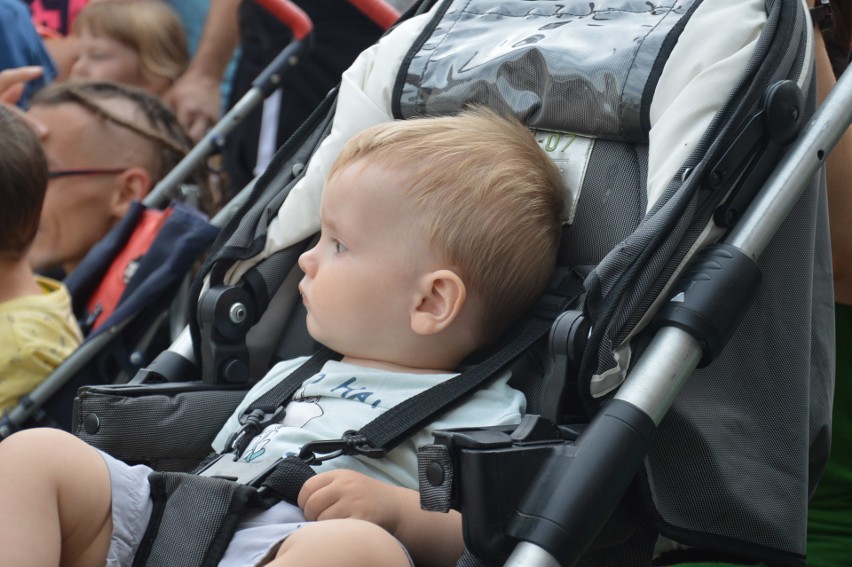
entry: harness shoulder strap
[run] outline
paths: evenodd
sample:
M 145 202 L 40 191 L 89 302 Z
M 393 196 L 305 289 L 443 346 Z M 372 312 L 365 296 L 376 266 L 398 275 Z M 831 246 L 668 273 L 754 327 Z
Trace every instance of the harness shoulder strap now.
M 258 434 L 268 425 L 283 419 L 284 407 L 305 380 L 318 373 L 328 360 L 340 360 L 340 355 L 324 346 L 309 359 L 271 389 L 248 406 L 240 417 L 242 427 L 230 436 L 224 452 L 235 452 L 238 456 L 243 452 L 253 438 Z
M 303 483 L 314 474 L 311 464 L 344 454 L 358 454 L 379 458 L 450 406 L 491 378 L 548 332 L 553 319 L 583 293 L 582 279 L 574 271 L 563 271 L 520 330 L 485 360 L 456 377 L 423 392 L 390 409 L 358 431 L 349 433 L 339 440 L 321 441 L 306 445 L 299 457 L 288 457 L 263 470 L 252 483 L 245 484 L 224 478 L 178 473 L 151 473 L 150 478 L 155 506 L 154 512 L 133 567 L 179 564 L 212 567 L 217 565 L 232 537 L 242 511 L 248 505 L 266 508 L 283 499 L 294 503 Z M 305 379 L 318 372 L 327 361 L 340 355 L 324 348 L 272 389 L 249 405 L 241 418 L 243 426 L 229 441 L 227 450 L 240 454 L 251 439 L 267 425 L 282 417 L 282 409 Z M 185 546 L 188 531 L 192 531 L 193 546 Z
M 319 462 L 343 454 L 356 454 L 379 458 L 430 422 L 439 414 L 495 376 L 548 332 L 555 318 L 577 300 L 584 293 L 583 279 L 576 271 L 566 268 L 557 270 L 546 293 L 541 297 L 532 313 L 523 321 L 521 330 L 513 334 L 486 359 L 459 375 L 424 391 L 392 407 L 356 432 L 347 432 L 342 439 L 309 443 L 303 449 L 300 457 L 310 462 Z M 326 459 L 320 454 L 330 454 Z

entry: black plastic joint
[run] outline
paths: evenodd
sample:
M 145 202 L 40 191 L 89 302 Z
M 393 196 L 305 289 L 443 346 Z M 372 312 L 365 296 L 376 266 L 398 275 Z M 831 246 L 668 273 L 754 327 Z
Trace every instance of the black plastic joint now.
M 199 302 L 198 315 L 200 323 L 212 326 L 224 339 L 243 340 L 248 331 L 257 321 L 258 313 L 254 296 L 244 287 L 222 285 L 213 287 L 206 291 Z
M 714 243 L 698 253 L 678 280 L 669 300 L 659 313 L 655 322 L 657 326 L 667 325 L 677 327 L 689 333 L 699 341 L 703 348 L 703 354 L 699 367 L 707 366 L 722 350 L 744 316 L 756 295 L 762 280 L 762 273 L 755 260 L 737 248 L 723 243 Z
M 199 376 L 199 369 L 194 363 L 178 353 L 166 349 L 158 355 L 149 365 L 139 370 L 129 382 L 133 384 L 141 384 L 197 380 Z
M 249 355 L 245 340 L 247 334 L 258 318 L 257 302 L 249 290 L 242 287 L 221 285 L 212 287 L 204 293 L 199 301 L 197 314 L 201 332 L 201 361 L 202 379 L 209 383 L 245 383 L 249 378 Z
M 535 480 L 528 488 L 507 531 L 511 537 L 532 543 L 544 549 L 563 564 L 572 564 L 588 549 L 601 534 L 611 513 L 617 506 L 633 481 L 650 446 L 656 430 L 653 420 L 640 409 L 625 401 L 612 399 L 596 416 L 575 443 L 556 446 L 545 463 L 539 467 Z

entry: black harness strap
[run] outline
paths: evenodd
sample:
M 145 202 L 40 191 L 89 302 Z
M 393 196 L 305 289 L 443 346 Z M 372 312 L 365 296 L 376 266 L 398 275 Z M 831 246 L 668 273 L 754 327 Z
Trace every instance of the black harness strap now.
M 183 567 L 215 567 L 221 559 L 235 531 L 244 509 L 248 506 L 266 509 L 283 499 L 295 504 L 299 491 L 306 480 L 315 474 L 309 465 L 297 457 L 288 457 L 281 460 L 258 485 L 250 485 L 215 476 L 169 472 L 153 472 L 148 477 L 154 506 L 151 518 L 134 559 L 133 567 L 170 567 L 177 564 Z M 318 372 L 327 361 L 340 356 L 324 347 L 268 392 L 249 405 L 241 417 L 243 427 L 228 441 L 226 451 L 240 455 L 254 436 L 270 423 L 283 418 L 283 407 L 305 380 Z M 210 464 L 222 456 L 214 452 L 199 469 Z
M 315 354 L 283 380 L 277 384 L 262 396 L 251 403 L 244 411 L 240 419 L 242 427 L 229 438 L 224 452 L 234 452 L 240 456 L 252 439 L 269 424 L 282 420 L 284 408 L 290 399 L 303 382 L 320 371 L 326 362 L 330 360 L 339 360 L 342 356 L 323 346 Z
M 581 277 L 574 271 L 565 269 L 558 273 L 549 291 L 539 302 L 520 330 L 483 361 L 457 376 L 431 388 L 391 408 L 356 432 L 347 432 L 342 439 L 308 443 L 298 457 L 287 457 L 263 472 L 256 482 L 245 484 L 224 478 L 181 473 L 153 473 L 149 476 L 154 504 L 154 512 L 132 567 L 162 567 L 171 565 L 215 567 L 223 556 L 246 506 L 268 508 L 282 499 L 294 503 L 304 482 L 315 474 L 310 465 L 342 455 L 356 454 L 379 458 L 449 407 L 493 377 L 548 332 L 556 316 L 570 306 L 584 291 Z M 227 442 L 226 453 L 240 456 L 253 438 L 268 425 L 283 419 L 286 404 L 304 381 L 320 371 L 328 360 L 339 359 L 340 355 L 324 347 L 320 351 L 262 396 L 249 405 L 240 418 L 243 425 Z
M 367 444 L 388 451 L 432 420 L 438 414 L 479 387 L 525 351 L 549 331 L 553 320 L 535 316 L 528 319 L 520 332 L 505 346 L 485 360 L 454 378 L 436 385 L 394 406 L 363 427 L 358 434 L 364 437 Z
M 437 414 L 445 410 L 495 376 L 506 366 L 548 333 L 556 317 L 576 301 L 584 293 L 583 278 L 572 269 L 564 268 L 556 271 L 547 293 L 542 296 L 532 314 L 524 321 L 522 329 L 514 334 L 488 357 L 460 375 L 426 390 L 392 407 L 356 432 L 347 432 L 341 440 L 311 442 L 303 448 L 300 457 L 310 462 L 318 462 L 344 454 L 357 454 L 379 458 L 434 419 Z M 324 458 L 316 454 L 331 453 Z

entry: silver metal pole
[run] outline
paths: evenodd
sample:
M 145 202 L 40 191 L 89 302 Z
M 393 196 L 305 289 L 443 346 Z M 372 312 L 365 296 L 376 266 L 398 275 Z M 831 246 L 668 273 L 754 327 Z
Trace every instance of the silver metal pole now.
M 520 542 L 514 549 L 510 556 L 505 564 L 506 566 L 527 567 L 535 566 L 536 567 L 560 567 L 560 563 L 547 552 L 538 546 L 528 542 Z
M 830 92 L 774 171 L 736 226 L 724 241 L 757 259 L 768 244 L 803 192 L 809 181 L 845 132 L 852 119 L 852 73 L 846 72 Z M 683 386 L 701 360 L 702 352 L 699 343 L 689 333 L 673 327 L 663 327 L 654 337 L 643 355 L 616 394 L 615 398 L 632 404 L 647 414 L 658 425 Z M 515 567 L 550 567 L 559 565 L 558 561 L 544 549 L 528 542 L 520 542 L 504 565 Z
M 852 122 L 852 73 L 846 72 L 840 78 L 768 180 L 743 217 L 732 231 L 726 242 L 757 258 L 763 251 L 770 240 L 799 198 L 804 188 Z
M 215 150 L 221 147 L 226 136 L 244 119 L 246 115 L 263 101 L 263 92 L 258 88 L 251 88 L 222 118 L 162 180 L 158 183 L 143 201 L 146 206 L 153 207 L 164 207 L 172 197 L 174 191 L 192 172 L 199 165 Z
M 754 258 L 758 258 L 802 194 L 805 188 L 852 121 L 852 74 L 845 72 L 781 161 L 738 223 L 724 240 Z M 675 328 L 667 327 L 658 333 L 615 397 L 633 404 L 644 411 L 658 424 L 673 402 L 677 394 L 696 367 L 701 357 L 700 345 L 690 334 Z M 683 367 L 675 369 L 675 363 Z

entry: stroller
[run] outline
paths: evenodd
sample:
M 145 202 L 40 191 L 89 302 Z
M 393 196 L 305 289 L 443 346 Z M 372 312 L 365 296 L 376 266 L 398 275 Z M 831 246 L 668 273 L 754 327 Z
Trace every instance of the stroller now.
M 832 375 L 831 277 L 824 193 L 810 171 L 778 172 L 804 187 L 802 194 L 775 201 L 760 189 L 813 111 L 812 31 L 802 2 L 795 0 L 687 0 L 661 6 L 632 1 L 588 3 L 535 0 L 424 2 L 355 63 L 332 98 L 280 149 L 192 287 L 190 309 L 198 314 L 188 333 L 125 387 L 83 389 L 74 404 L 77 435 L 126 461 L 150 463 L 158 469 L 189 470 L 210 451 L 207 445 L 246 387 L 275 361 L 311 352 L 295 288 L 300 276 L 294 266 L 318 229 L 317 204 L 324 174 L 343 142 L 355 132 L 387 119 L 456 112 L 467 103 L 484 103 L 522 118 L 559 165 L 572 192 L 560 262 L 584 273 L 583 296 L 530 345 L 507 355 L 532 413 L 523 431 L 449 432 L 422 453 L 421 495 L 435 510 L 457 505 L 464 513 L 468 564 L 557 565 L 649 565 L 658 533 L 682 544 L 779 565 L 805 565 L 806 504 L 827 456 Z M 369 430 L 367 447 L 386 449 L 406 433 L 385 423 Z

